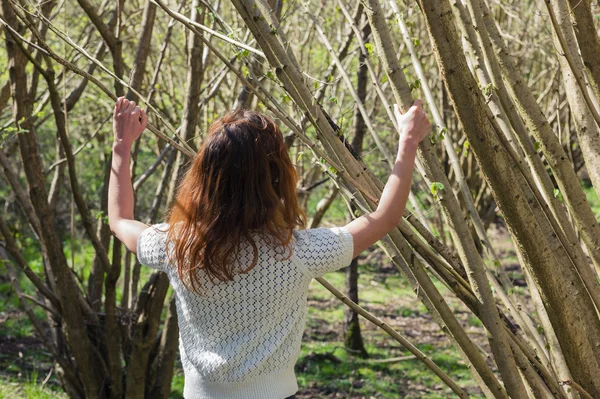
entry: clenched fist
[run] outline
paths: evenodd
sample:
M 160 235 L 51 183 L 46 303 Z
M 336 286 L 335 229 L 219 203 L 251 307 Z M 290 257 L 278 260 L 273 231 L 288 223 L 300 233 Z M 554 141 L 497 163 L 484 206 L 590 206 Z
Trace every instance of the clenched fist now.
M 130 101 L 121 96 L 117 101 L 114 109 L 113 122 L 114 145 L 124 146 L 129 149 L 130 149 L 134 141 L 138 139 L 146 127 L 148 118 L 146 112 L 136 105 L 135 101 Z
M 431 124 L 425 112 L 422 108 L 422 100 L 416 100 L 409 110 L 405 113 L 401 115 L 399 107 L 395 104 L 394 109 L 400 136 L 400 141 L 414 145 L 418 145 L 427 135 L 431 127 Z

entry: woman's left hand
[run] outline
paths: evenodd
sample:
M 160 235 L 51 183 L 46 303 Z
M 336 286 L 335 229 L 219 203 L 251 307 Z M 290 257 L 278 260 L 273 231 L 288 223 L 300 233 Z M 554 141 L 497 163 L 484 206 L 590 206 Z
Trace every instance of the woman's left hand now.
M 138 139 L 146 127 L 148 118 L 146 112 L 136 105 L 135 101 L 130 101 L 123 97 L 119 97 L 114 108 L 113 123 L 114 145 L 123 145 L 127 148 L 131 148 L 134 141 Z

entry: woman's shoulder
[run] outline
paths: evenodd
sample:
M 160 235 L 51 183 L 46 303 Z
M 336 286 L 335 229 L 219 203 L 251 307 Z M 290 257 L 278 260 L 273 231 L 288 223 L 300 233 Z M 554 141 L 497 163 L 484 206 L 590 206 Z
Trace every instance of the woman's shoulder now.
M 335 227 L 331 228 L 319 228 L 294 231 L 295 245 L 294 256 L 304 264 L 312 277 L 321 276 L 327 272 L 339 269 L 350 264 L 353 253 L 353 239 L 351 235 L 345 227 Z
M 351 235 L 345 227 L 318 227 L 320 228 L 315 228 L 299 230 L 294 230 L 293 235 L 296 244 L 296 248 L 305 249 L 316 248 L 324 246 L 328 246 L 334 243 L 351 240 Z
M 170 227 L 168 223 L 158 223 L 150 226 L 141 233 L 138 239 L 137 252 L 138 261 L 143 264 L 154 268 L 161 269 L 167 261 L 167 251 L 166 244 L 168 232 Z

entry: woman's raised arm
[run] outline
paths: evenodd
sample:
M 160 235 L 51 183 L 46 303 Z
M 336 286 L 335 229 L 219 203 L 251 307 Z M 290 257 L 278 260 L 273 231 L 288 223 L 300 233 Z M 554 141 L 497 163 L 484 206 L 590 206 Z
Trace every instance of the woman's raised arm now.
M 114 111 L 113 124 L 114 140 L 112 152 L 112 161 L 108 195 L 108 216 L 110 229 L 117 238 L 133 253 L 137 253 L 137 243 L 139 235 L 149 226 L 141 222 L 134 220 L 134 196 L 130 173 L 130 153 L 134 141 L 139 138 L 147 123 L 147 114 L 133 102 L 122 97 L 117 100 Z
M 425 113 L 421 108 L 422 102 L 417 99 L 413 106 L 403 115 L 399 113 L 399 108 L 395 104 L 395 114 L 397 119 L 400 136 L 398 151 L 395 164 L 382 193 L 377 209 L 373 212 L 356 219 L 345 226 L 353 237 L 354 247 L 353 258 L 382 238 L 400 223 L 404 211 L 411 186 L 413 169 L 418 145 L 426 136 L 430 129 L 431 125 Z

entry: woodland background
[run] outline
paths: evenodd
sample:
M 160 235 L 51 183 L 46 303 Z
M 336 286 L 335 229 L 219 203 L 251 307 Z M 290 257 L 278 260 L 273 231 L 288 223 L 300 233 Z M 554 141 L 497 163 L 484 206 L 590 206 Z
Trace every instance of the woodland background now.
M 600 3 L 589 0 L 418 0 L 305 1 L 281 0 L 116 0 L 0 0 L 0 261 L 0 397 L 181 398 L 183 378 L 178 358 L 175 301 L 165 275 L 148 271 L 111 235 L 105 218 L 110 160 L 112 106 L 122 94 L 148 108 L 150 127 L 133 148 L 132 171 L 136 196 L 136 218 L 151 224 L 163 220 L 180 180 L 211 122 L 231 108 L 248 107 L 269 114 L 279 122 L 301 179 L 297 191 L 311 227 L 337 225 L 374 208 L 394 158 L 397 140 L 391 103 L 405 109 L 421 97 L 435 127 L 421 145 L 409 205 L 402 223 L 389 236 L 342 271 L 313 282 L 302 354 L 297 366 L 301 397 L 375 397 L 600 398 L 600 205 L 597 194 L 600 190 Z

